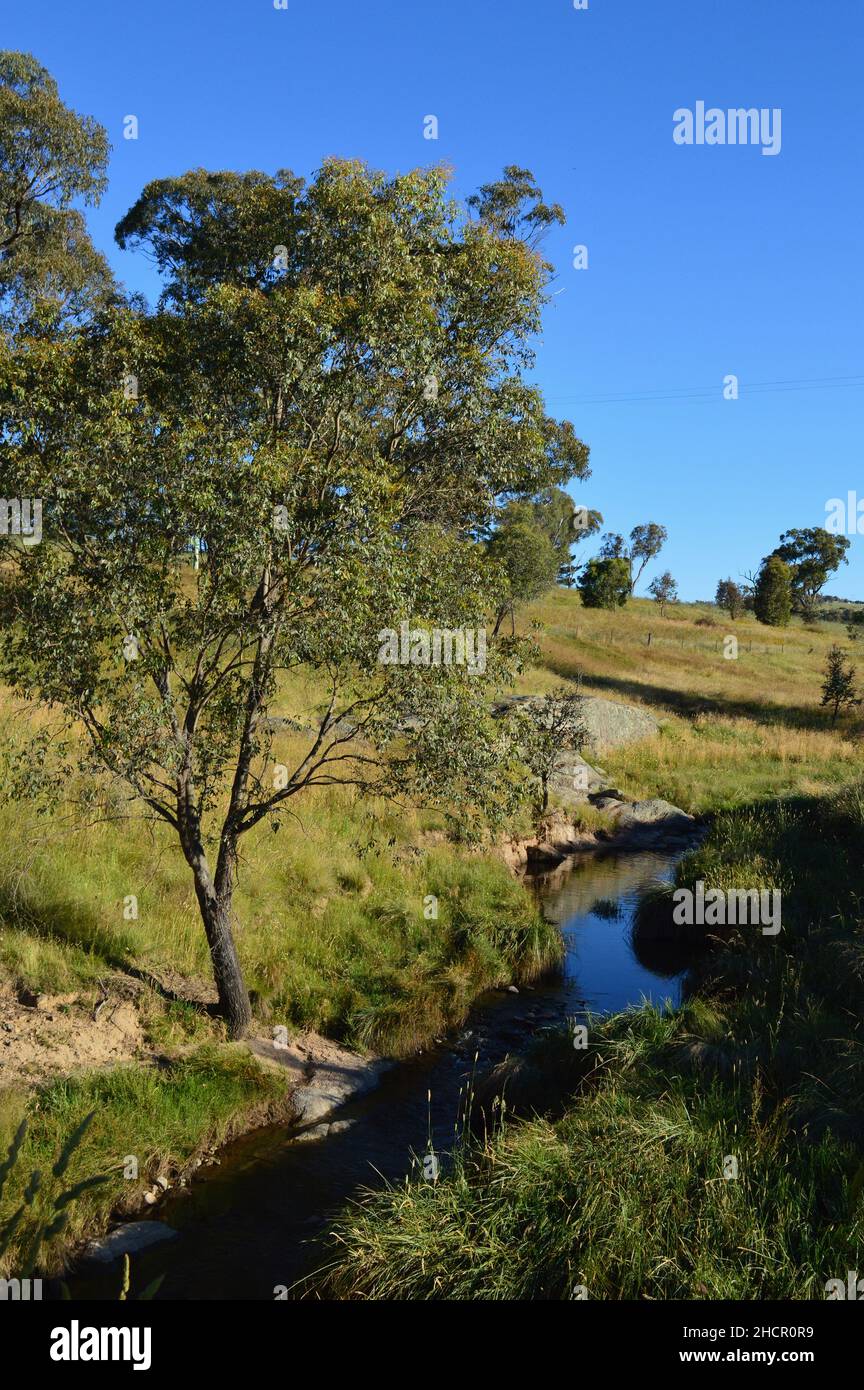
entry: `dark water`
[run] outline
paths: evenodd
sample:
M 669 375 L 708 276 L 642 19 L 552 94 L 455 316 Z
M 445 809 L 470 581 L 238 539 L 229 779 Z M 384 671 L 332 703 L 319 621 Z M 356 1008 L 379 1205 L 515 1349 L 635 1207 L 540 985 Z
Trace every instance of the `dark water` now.
M 645 851 L 591 858 L 568 873 L 557 887 L 549 884 L 542 888 L 546 916 L 560 925 L 566 946 L 563 987 L 567 997 L 596 1013 L 613 1013 L 646 1000 L 659 1005 L 680 1003 L 683 974 L 671 971 L 655 953 L 649 954 L 650 944 L 632 940 L 631 932 L 634 914 L 641 893 L 653 883 L 672 880 L 679 856 Z
M 336 1120 L 350 1122 L 347 1128 L 318 1141 L 299 1142 L 283 1125 L 255 1131 L 222 1150 L 219 1164 L 201 1169 L 190 1187 L 171 1190 L 153 1215 L 181 1233 L 178 1238 L 132 1257 L 132 1295 L 163 1273 L 160 1299 L 273 1300 L 277 1287 L 295 1285 L 317 1257 L 316 1237 L 326 1229 L 329 1215 L 364 1187 L 403 1179 L 416 1155 L 426 1153 L 431 1139 L 434 1152 L 447 1154 L 461 1125 L 464 1098 L 473 1075 L 523 1048 L 534 1032 L 589 1010 L 606 1014 L 649 999 L 658 1003 L 679 1001 L 682 976 L 666 974 L 637 958 L 631 938 L 632 915 L 640 892 L 654 881 L 672 878 L 678 855 L 642 852 L 584 856 L 571 868 L 534 882 L 548 917 L 561 925 L 567 950 L 562 977 L 516 995 L 499 991 L 482 999 L 459 1037 L 391 1071 L 376 1091 L 339 1111 Z M 94 1272 L 91 1266 L 69 1281 L 73 1298 L 117 1298 L 118 1267 Z

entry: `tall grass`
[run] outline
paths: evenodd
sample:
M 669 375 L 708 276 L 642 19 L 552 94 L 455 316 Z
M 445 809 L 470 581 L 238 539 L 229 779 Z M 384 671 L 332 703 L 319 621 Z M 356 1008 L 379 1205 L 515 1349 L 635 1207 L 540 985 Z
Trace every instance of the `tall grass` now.
M 698 966 L 692 997 L 677 1011 L 664 1015 L 648 1007 L 609 1020 L 593 1030 L 591 1060 L 562 1116 L 515 1123 L 457 1151 L 452 1171 L 434 1186 L 415 1181 L 369 1194 L 343 1213 L 335 1229 L 328 1267 L 319 1274 L 318 1291 L 341 1298 L 579 1298 L 745 1299 L 823 1298 L 825 1282 L 859 1266 L 864 1229 L 864 935 L 859 908 L 864 885 L 862 791 L 857 786 L 828 799 L 800 799 L 718 815 L 708 841 L 679 868 L 679 883 L 691 885 L 699 878 L 715 887 L 783 885 L 783 932 L 769 939 L 752 927 L 728 928 Z M 563 1086 L 575 1081 L 560 1035 L 548 1044 L 547 1065 Z M 724 1176 L 729 1157 L 738 1164 L 738 1177 Z
M 236 901 L 238 944 L 261 1026 L 279 1023 L 316 1028 L 348 1043 L 404 1055 L 462 1019 L 476 995 L 488 986 L 536 976 L 560 959 L 560 939 L 500 862 L 445 844 L 424 848 L 422 818 L 343 793 L 312 797 L 300 825 L 288 823 L 278 837 L 263 829 L 246 843 Z M 113 973 L 133 971 L 190 978 L 199 994 L 209 989 L 209 957 L 187 869 L 167 833 L 107 825 L 89 829 L 49 830 L 25 806 L 0 814 L 0 973 L 12 989 L 51 993 L 90 989 Z M 145 1021 L 151 1043 L 181 1042 L 192 1026 L 189 1012 L 170 1014 L 155 995 L 149 995 Z M 125 920 L 123 903 L 131 894 L 137 898 L 137 920 Z

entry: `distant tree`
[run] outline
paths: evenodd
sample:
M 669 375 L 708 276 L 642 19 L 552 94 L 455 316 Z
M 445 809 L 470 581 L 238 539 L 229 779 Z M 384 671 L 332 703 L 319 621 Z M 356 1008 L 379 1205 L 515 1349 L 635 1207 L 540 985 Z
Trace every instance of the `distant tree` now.
M 718 582 L 715 598 L 715 604 L 720 608 L 726 611 L 733 621 L 740 617 L 745 608 L 745 595 L 741 588 L 730 578 Z
M 626 559 L 620 557 L 598 558 L 589 561 L 582 570 L 577 585 L 585 608 L 603 608 L 612 610 L 625 605 L 630 594 L 630 569 Z
M 841 709 L 861 704 L 855 681 L 856 667 L 846 663 L 844 650 L 835 643 L 829 650 L 825 668 L 825 679 L 823 680 L 821 706 L 831 709 L 831 725 L 835 725 Z
M 811 622 L 815 617 L 819 596 L 830 575 L 838 569 L 841 563 L 848 563 L 846 553 L 850 545 L 849 537 L 831 533 L 821 527 L 788 530 L 780 539 L 781 543 L 773 553 L 789 566 L 791 571 L 793 609 Z
M 659 606 L 661 617 L 665 616 L 666 606 L 672 602 L 676 602 L 678 597 L 677 584 L 670 571 L 666 570 L 662 575 L 655 578 L 649 586 L 649 592 L 654 600 Z
M 790 619 L 792 608 L 792 577 L 790 567 L 776 554 L 771 554 L 764 559 L 756 580 L 753 598 L 755 616 L 760 622 L 773 626 L 786 626 Z
M 532 774 L 536 785 L 535 810 L 542 815 L 548 808 L 550 779 L 555 769 L 558 755 L 561 751 L 581 749 L 588 737 L 588 731 L 583 718 L 584 700 L 579 691 L 561 685 L 542 697 L 517 707 L 516 716 L 518 721 L 515 739 L 520 755 Z
M 559 554 L 546 532 L 532 519 L 530 511 L 517 503 L 505 509 L 502 519 L 488 542 L 488 554 L 501 565 L 505 576 L 504 594 L 497 609 L 493 635 L 497 635 L 504 617 L 510 614 L 511 627 L 515 629 L 515 609 L 517 604 L 528 602 L 539 597 L 555 585 L 559 567 Z
M 601 513 L 576 504 L 568 492 L 558 487 L 549 487 L 530 501 L 514 503 L 510 507 L 517 507 L 543 530 L 552 543 L 558 556 L 557 582 L 572 587 L 580 566 L 573 559 L 572 550 L 600 528 L 603 521 Z M 577 476 L 583 478 L 590 475 L 588 446 L 584 445 L 584 465 L 578 469 Z
M 627 562 L 631 593 L 632 593 L 647 564 L 659 554 L 667 538 L 668 534 L 665 528 L 653 522 L 638 525 L 631 531 L 628 544 L 620 533 L 607 533 L 602 537 L 599 555 L 600 559 L 623 559 Z M 634 565 L 638 566 L 634 575 Z
M 601 539 L 600 549 L 598 553 L 600 559 L 607 559 L 628 558 L 626 544 L 623 536 L 618 533 L 605 533 Z
M 634 527 L 630 534 L 629 554 L 631 573 L 631 592 L 633 592 L 647 564 L 659 554 L 668 537 L 668 533 L 665 527 L 652 522 Z M 639 566 L 633 574 L 634 564 Z

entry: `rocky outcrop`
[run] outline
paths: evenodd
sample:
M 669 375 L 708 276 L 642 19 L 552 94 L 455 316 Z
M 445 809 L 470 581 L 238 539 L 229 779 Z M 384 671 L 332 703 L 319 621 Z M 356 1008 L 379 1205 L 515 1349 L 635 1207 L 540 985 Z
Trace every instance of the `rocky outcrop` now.
M 588 731 L 588 752 L 602 756 L 607 751 L 623 744 L 631 743 L 655 734 L 659 728 L 659 721 L 652 715 L 640 707 L 613 701 L 598 696 L 587 696 L 583 698 L 582 717 Z
M 660 843 L 669 847 L 682 846 L 692 841 L 699 827 L 697 819 L 680 808 L 660 798 L 654 798 L 634 802 L 624 799 L 616 800 L 606 795 L 597 799 L 594 803 L 607 812 L 613 825 L 616 844 L 654 845 Z
M 261 1060 L 287 1074 L 292 1087 L 291 1103 L 295 1120 L 299 1125 L 320 1127 L 323 1120 L 343 1105 L 377 1086 L 382 1075 L 393 1063 L 382 1058 L 367 1059 L 345 1049 L 317 1034 L 306 1032 L 297 1035 L 290 1042 L 256 1038 L 247 1039 L 246 1046 Z
M 578 752 L 561 748 L 556 757 L 555 768 L 549 780 L 549 790 L 557 808 L 544 817 L 535 836 L 519 838 L 508 837 L 498 849 L 513 872 L 547 872 L 578 851 L 592 849 L 603 843 L 676 846 L 692 839 L 699 825 L 694 817 L 659 797 L 635 802 L 611 784 L 605 771 Z M 651 714 L 633 706 L 591 696 L 583 698 L 582 717 L 588 733 L 584 752 L 602 751 L 652 735 L 660 726 Z M 609 826 L 590 831 L 583 828 L 574 812 L 588 803 L 607 817 Z M 511 696 L 494 707 L 497 713 L 538 703 L 538 697 Z
M 587 731 L 585 750 L 590 757 L 601 757 L 606 751 L 653 735 L 659 728 L 659 721 L 651 714 L 637 706 L 610 700 L 599 696 L 582 696 L 581 717 Z M 539 703 L 539 697 L 513 695 L 499 701 L 493 708 L 499 714 L 516 707 Z

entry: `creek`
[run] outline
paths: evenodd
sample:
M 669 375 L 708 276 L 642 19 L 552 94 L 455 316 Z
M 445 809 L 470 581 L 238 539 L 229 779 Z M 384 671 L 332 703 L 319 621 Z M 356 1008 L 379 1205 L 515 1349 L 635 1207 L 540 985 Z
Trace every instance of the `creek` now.
M 291 1288 L 315 1262 L 316 1238 L 326 1231 L 331 1215 L 365 1187 L 401 1181 L 419 1154 L 452 1150 L 470 1078 L 523 1049 L 538 1030 L 592 1013 L 612 1013 L 648 1000 L 661 1006 L 680 1002 L 686 964 L 632 938 L 633 916 L 641 893 L 653 882 L 671 880 L 682 851 L 620 850 L 577 855 L 554 873 L 525 881 L 528 890 L 536 893 L 548 918 L 560 926 L 566 947 L 562 969 L 556 976 L 519 993 L 499 990 L 481 997 L 458 1035 L 393 1068 L 374 1091 L 340 1109 L 333 1117 L 339 1125 L 322 1139 L 304 1142 L 283 1125 L 255 1130 L 224 1147 L 215 1163 L 201 1168 L 188 1186 L 171 1189 L 153 1216 L 177 1230 L 180 1236 L 132 1256 L 132 1297 L 160 1273 L 165 1278 L 157 1297 L 176 1300 L 273 1300 L 278 1288 Z M 73 1299 L 117 1298 L 119 1266 L 97 1267 L 90 1264 L 68 1280 Z

